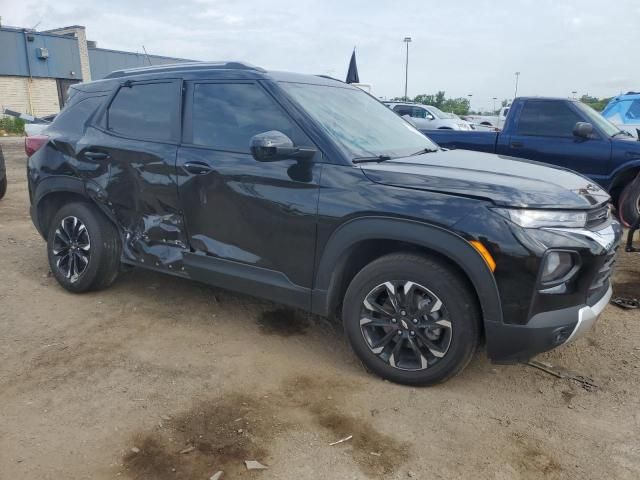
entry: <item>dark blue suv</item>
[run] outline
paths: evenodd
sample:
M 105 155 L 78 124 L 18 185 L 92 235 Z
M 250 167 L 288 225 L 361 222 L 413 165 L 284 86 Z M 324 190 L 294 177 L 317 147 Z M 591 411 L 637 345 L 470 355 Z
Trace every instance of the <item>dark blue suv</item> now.
M 350 85 L 325 77 L 272 72 L 240 63 L 196 63 L 118 71 L 101 81 L 71 86 L 69 103 L 48 129 L 48 140 L 27 162 L 32 220 L 45 240 L 52 273 L 63 287 L 75 293 L 106 287 L 114 281 L 124 263 L 255 295 L 321 315 L 340 315 L 353 349 L 370 370 L 393 381 L 420 386 L 443 381 L 465 368 L 483 338 L 490 358 L 500 362 L 520 361 L 574 339 L 590 327 L 611 297 L 610 277 L 621 226 L 609 216 L 608 194 L 587 179 L 567 170 L 475 152 L 444 151 L 370 95 Z

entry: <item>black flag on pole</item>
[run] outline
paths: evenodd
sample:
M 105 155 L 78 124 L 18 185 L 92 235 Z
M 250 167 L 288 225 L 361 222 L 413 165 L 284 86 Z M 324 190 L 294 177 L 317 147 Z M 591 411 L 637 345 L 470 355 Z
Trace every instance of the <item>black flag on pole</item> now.
M 350 60 L 347 76 L 346 79 L 346 83 L 350 84 L 353 83 L 360 83 L 356 61 L 355 52 L 355 47 Z

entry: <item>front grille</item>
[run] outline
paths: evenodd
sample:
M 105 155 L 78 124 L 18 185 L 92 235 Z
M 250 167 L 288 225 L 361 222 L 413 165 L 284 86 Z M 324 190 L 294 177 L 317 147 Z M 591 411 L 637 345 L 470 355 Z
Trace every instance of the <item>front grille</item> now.
M 586 227 L 591 229 L 600 225 L 604 223 L 609 219 L 610 213 L 609 205 L 605 204 L 588 211 L 587 214 L 587 218 Z
M 615 262 L 616 261 L 617 247 L 608 253 L 605 258 L 605 261 L 595 276 L 589 288 L 587 296 L 589 305 L 596 302 L 608 289 Z

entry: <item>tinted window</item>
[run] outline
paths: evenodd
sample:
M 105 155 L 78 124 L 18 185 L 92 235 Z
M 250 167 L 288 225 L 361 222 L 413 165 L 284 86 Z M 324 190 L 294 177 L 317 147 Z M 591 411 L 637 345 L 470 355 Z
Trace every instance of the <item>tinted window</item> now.
M 427 116 L 427 112 L 425 109 L 418 107 L 414 107 L 413 110 L 412 117 L 417 118 L 426 118 Z
M 291 138 L 296 145 L 309 145 L 308 141 L 270 96 L 257 84 L 229 84 L 203 83 L 194 85 L 193 94 L 192 133 L 191 143 L 235 152 L 250 153 L 249 145 L 251 137 L 257 134 L 273 130 L 281 131 Z
M 401 116 L 407 115 L 412 116 L 413 112 L 413 108 L 409 106 L 405 106 L 397 105 L 392 109 L 396 112 Z
M 178 119 L 179 92 L 177 83 L 150 83 L 146 84 L 135 84 L 130 87 L 125 86 L 120 88 L 109 108 L 108 117 L 108 129 L 129 137 L 161 141 L 168 141 L 176 138 L 175 131 Z
M 90 117 L 106 98 L 106 96 L 83 97 L 77 94 L 57 116 L 49 129 L 55 131 L 59 131 L 67 133 L 81 133 L 83 132 L 87 122 Z
M 568 137 L 573 136 L 573 130 L 576 123 L 582 120 L 565 102 L 553 101 L 530 101 L 525 102 L 518 124 L 518 134 L 522 135 L 541 136 Z

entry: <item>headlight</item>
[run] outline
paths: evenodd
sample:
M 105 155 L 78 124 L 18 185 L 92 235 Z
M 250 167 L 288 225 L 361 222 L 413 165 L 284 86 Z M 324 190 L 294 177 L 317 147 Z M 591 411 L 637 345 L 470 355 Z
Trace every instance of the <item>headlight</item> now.
M 584 228 L 587 221 L 587 213 L 583 211 L 538 210 L 528 209 L 495 208 L 494 211 L 520 226 L 524 228 L 558 227 L 569 228 Z

